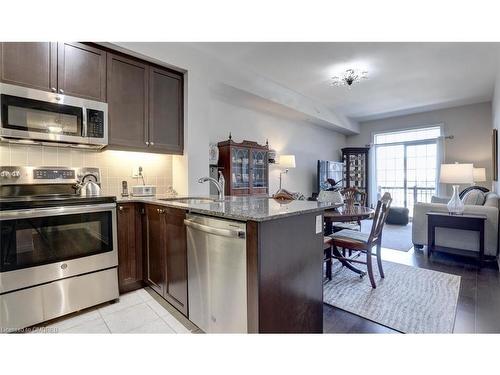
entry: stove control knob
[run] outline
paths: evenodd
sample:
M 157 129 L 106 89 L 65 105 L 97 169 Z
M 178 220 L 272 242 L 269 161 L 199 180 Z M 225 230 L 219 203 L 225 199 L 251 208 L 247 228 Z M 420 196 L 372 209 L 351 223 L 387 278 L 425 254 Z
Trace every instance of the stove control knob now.
M 12 171 L 11 174 L 12 177 L 19 178 L 20 176 L 20 171 L 16 170 L 14 171 Z
M 12 175 L 11 174 L 9 171 L 5 170 L 4 170 L 0 172 L 0 177 L 4 178 L 8 178 Z

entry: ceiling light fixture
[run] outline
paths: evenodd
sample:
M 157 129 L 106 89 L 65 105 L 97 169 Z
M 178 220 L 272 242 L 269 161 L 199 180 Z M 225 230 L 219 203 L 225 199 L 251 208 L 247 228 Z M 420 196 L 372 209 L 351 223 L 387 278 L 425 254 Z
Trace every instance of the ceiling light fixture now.
M 348 69 L 340 76 L 336 76 L 332 77 L 331 86 L 346 86 L 350 88 L 352 86 L 359 83 L 363 80 L 368 78 L 368 71 L 360 71 L 352 69 Z

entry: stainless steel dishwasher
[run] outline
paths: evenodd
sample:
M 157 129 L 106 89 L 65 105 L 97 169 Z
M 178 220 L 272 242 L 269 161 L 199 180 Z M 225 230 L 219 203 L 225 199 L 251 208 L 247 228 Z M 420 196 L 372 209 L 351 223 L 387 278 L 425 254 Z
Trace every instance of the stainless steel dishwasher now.
M 188 285 L 189 319 L 205 332 L 210 333 L 243 333 L 248 331 L 247 324 L 247 283 L 246 260 L 246 227 L 245 223 L 191 214 L 187 214 L 185 221 L 187 229 L 188 267 Z

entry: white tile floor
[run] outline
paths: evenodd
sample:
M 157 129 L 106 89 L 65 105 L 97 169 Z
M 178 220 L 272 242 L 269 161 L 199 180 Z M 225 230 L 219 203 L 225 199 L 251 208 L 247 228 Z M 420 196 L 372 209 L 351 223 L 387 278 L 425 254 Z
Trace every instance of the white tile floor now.
M 114 303 L 110 304 L 66 318 L 45 326 L 40 332 L 67 333 L 190 333 L 190 330 L 186 327 L 158 302 L 144 289 L 141 289 L 136 291 L 121 295 L 119 301 Z

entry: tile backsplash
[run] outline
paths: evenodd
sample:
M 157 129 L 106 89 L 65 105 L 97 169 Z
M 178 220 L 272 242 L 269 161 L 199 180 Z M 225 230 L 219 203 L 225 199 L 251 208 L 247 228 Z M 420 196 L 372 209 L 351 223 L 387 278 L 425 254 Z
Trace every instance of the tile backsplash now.
M 156 185 L 158 194 L 165 194 L 168 187 L 172 185 L 172 156 L 170 155 L 135 152 L 110 150 L 99 151 L 74 149 L 63 147 L 52 147 L 37 145 L 24 145 L 1 143 L 0 148 L 0 165 L 13 166 L 57 166 L 80 167 L 100 167 L 103 194 L 114 195 L 121 195 L 121 181 L 127 180 L 130 192 L 132 186 L 142 184 L 142 180 L 132 178 L 133 167 L 142 166 L 146 184 Z

